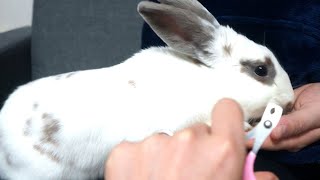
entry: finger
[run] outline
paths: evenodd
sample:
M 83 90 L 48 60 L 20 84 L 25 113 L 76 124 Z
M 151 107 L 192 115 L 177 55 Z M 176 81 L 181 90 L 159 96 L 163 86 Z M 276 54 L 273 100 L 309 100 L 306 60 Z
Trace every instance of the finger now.
M 178 136 L 191 136 L 192 138 L 196 138 L 200 137 L 204 135 L 209 135 L 210 133 L 210 127 L 207 125 L 203 123 L 197 123 L 193 125 L 192 126 L 182 130 L 175 134 Z
M 239 104 L 234 101 L 235 100 L 227 99 L 221 99 L 215 106 L 212 112 L 212 122 L 211 131 L 215 134 L 216 134 L 225 138 L 236 138 L 243 146 L 244 142 L 244 132 L 243 125 L 244 119 L 242 110 Z
M 266 139 L 265 143 L 262 146 L 263 149 L 270 150 L 283 150 L 296 151 L 301 149 L 308 145 L 309 145 L 319 140 L 320 138 L 320 129 L 315 129 L 299 135 L 300 136 L 289 137 L 291 138 L 280 140 L 282 141 L 274 141 L 270 138 Z
M 136 158 L 138 148 L 136 148 L 137 145 L 133 143 L 126 142 L 122 142 L 113 149 L 109 155 L 109 156 L 106 162 L 105 169 L 105 179 L 115 179 L 119 180 L 126 179 L 130 179 L 131 177 L 126 176 L 133 173 L 129 173 L 137 171 L 129 165 L 138 160 Z M 122 173 L 124 172 L 129 172 L 127 173 Z
M 281 119 L 278 126 L 273 130 L 270 136 L 274 141 L 278 141 L 289 137 L 296 136 L 303 133 L 319 127 L 320 125 L 319 120 L 316 118 L 320 117 L 320 111 L 316 110 L 311 107 L 304 107 L 301 109 L 293 112 L 287 115 L 284 115 Z
M 211 138 L 210 135 L 211 135 L 209 126 L 203 123 L 197 123 L 192 126 L 188 128 L 182 130 L 175 133 L 171 142 L 172 143 L 174 143 L 175 149 L 176 152 L 181 151 L 181 155 L 182 154 L 184 154 L 182 152 L 188 152 L 192 149 L 196 148 L 199 143 L 200 143 L 207 139 Z
M 152 135 L 146 138 L 140 143 L 140 147 L 143 148 L 143 151 L 153 151 L 153 149 L 157 150 L 161 148 L 158 147 L 164 146 L 170 140 L 171 136 L 170 136 L 166 133 L 161 132 Z
M 254 143 L 254 139 L 250 139 L 246 141 L 246 147 L 250 149 L 252 148 Z
M 219 145 L 220 153 L 220 158 L 224 158 L 224 161 L 230 163 L 234 164 L 234 167 L 242 167 L 244 163 L 245 157 L 245 132 L 243 126 L 244 119 L 242 110 L 239 105 L 239 104 L 232 100 L 228 99 L 222 99 L 217 103 L 212 112 L 212 122 L 211 131 L 215 141 Z M 223 171 L 227 174 L 233 174 L 238 175 L 242 173 L 242 168 L 237 169 L 233 168 L 229 168 L 225 167 Z
M 294 91 L 295 97 L 298 97 L 305 89 L 309 88 L 309 86 L 313 85 L 311 84 L 307 84 L 305 85 L 295 89 Z
M 122 157 L 126 159 L 132 154 L 127 152 L 131 152 L 135 151 L 135 147 L 134 149 L 135 144 L 127 141 L 124 141 L 114 147 L 109 154 L 108 158 L 107 159 L 106 165 L 108 168 L 109 164 L 113 165 L 118 163 L 117 159 L 121 158 Z
M 270 172 L 255 172 L 255 176 L 257 180 L 278 180 L 279 178 L 274 174 Z
M 161 167 L 162 163 L 160 163 L 164 157 L 165 151 L 168 147 L 172 139 L 172 137 L 164 133 L 160 133 L 152 135 L 146 138 L 141 142 L 137 144 L 137 149 L 139 149 L 136 154 L 137 158 L 136 161 L 131 163 L 136 164 L 134 163 L 139 162 L 139 166 L 135 167 L 137 172 L 134 172 L 134 174 L 139 174 L 135 177 L 138 179 L 148 179 L 148 175 L 149 176 L 153 173 L 157 173 L 158 171 Z M 132 177 L 128 179 L 133 179 Z

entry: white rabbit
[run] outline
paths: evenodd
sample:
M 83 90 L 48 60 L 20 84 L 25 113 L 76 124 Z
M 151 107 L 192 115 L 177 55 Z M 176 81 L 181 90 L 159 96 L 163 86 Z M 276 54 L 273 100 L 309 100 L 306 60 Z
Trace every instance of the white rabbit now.
M 91 179 L 103 176 L 104 163 L 112 147 L 124 140 L 133 141 L 138 141 L 156 132 L 163 131 L 170 131 L 174 132 L 195 122 L 209 123 L 212 106 L 220 99 L 225 97 L 234 99 L 242 106 L 247 126 L 250 119 L 260 118 L 268 102 L 273 102 L 285 108 L 293 102 L 293 89 L 287 74 L 280 65 L 272 52 L 265 47 L 257 44 L 227 27 L 220 25 L 214 17 L 196 0 L 161 0 L 161 4 L 143 1 L 138 6 L 138 11 L 145 20 L 169 47 L 153 47 L 141 51 L 122 63 L 112 67 L 68 73 L 36 80 L 20 87 L 10 95 L 0 113 L 0 174 L 3 178 L 12 179 Z

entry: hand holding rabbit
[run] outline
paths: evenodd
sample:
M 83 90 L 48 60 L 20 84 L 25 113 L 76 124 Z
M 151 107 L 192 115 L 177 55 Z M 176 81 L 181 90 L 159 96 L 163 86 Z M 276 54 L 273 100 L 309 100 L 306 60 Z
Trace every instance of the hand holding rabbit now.
M 295 90 L 295 94 L 296 98 L 292 111 L 286 115 L 283 116 L 278 125 L 264 144 L 263 148 L 271 150 L 284 150 L 297 151 L 319 140 L 320 140 L 320 83 L 316 83 L 312 84 L 308 84 L 298 88 Z M 250 147 L 252 142 L 249 142 Z
M 106 174 L 105 179 L 112 180 L 123 180 L 128 179 L 132 180 L 165 179 L 183 180 L 190 179 L 205 180 L 220 179 L 229 180 L 240 179 L 242 176 L 245 156 L 246 154 L 244 136 L 244 132 L 240 125 L 243 123 L 243 117 L 241 109 L 237 103 L 228 99 L 223 99 L 217 103 L 212 112 L 212 126 L 210 127 L 204 124 L 197 124 L 176 133 L 171 137 L 164 134 L 156 134 L 138 143 L 124 142 L 114 148 L 106 164 Z M 255 174 L 257 179 L 276 179 L 275 175 L 269 172 L 256 172 Z

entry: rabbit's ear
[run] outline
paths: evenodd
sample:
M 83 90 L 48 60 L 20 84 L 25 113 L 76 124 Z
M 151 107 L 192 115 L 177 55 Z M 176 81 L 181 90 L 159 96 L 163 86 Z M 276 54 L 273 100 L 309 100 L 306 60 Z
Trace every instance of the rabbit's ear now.
M 150 26 L 154 31 L 167 45 L 180 52 L 188 55 L 199 60 L 206 65 L 210 66 L 210 62 L 204 62 L 207 57 L 212 56 L 212 52 L 208 51 L 209 47 L 211 43 L 214 39 L 215 30 L 218 28 L 219 24 L 215 24 L 212 21 L 213 16 L 211 17 L 209 12 L 205 13 L 205 11 L 196 10 L 196 13 L 190 10 L 193 7 L 189 7 L 191 5 L 185 5 L 182 7 L 188 7 L 187 9 L 184 9 L 166 4 L 161 4 L 145 1 L 141 1 L 138 6 L 138 11 L 144 19 Z
M 163 4 L 171 5 L 172 6 L 186 10 L 194 13 L 200 17 L 212 23 L 217 29 L 220 24 L 219 23 L 213 15 L 198 1 L 196 0 L 157 0 Z

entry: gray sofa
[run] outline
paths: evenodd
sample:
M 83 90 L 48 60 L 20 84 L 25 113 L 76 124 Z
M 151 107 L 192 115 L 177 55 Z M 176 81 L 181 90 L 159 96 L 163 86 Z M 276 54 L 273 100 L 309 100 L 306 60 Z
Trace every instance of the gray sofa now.
M 0 108 L 7 96 L 18 86 L 37 78 L 70 71 L 97 68 L 114 65 L 124 60 L 140 49 L 140 43 L 143 21 L 137 12 L 137 4 L 140 0 L 70 0 L 66 1 L 60 0 L 51 1 L 43 0 L 35 0 L 34 5 L 33 22 L 32 27 L 24 27 L 0 34 Z

